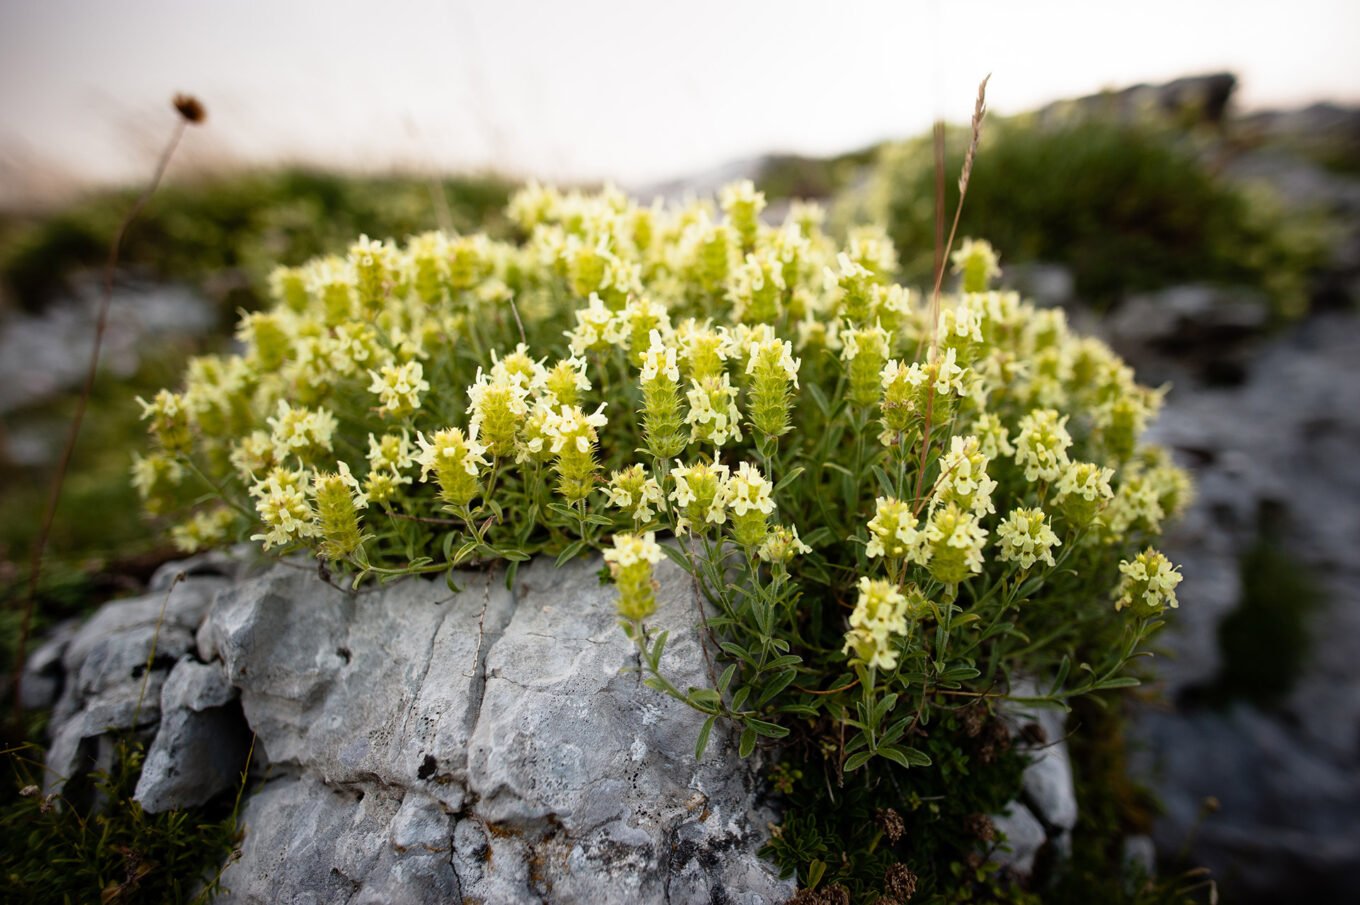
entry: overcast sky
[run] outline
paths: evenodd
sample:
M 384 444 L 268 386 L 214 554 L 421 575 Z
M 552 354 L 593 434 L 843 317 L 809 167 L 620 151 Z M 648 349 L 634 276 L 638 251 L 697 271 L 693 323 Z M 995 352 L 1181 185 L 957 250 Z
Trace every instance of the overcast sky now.
M 219 160 L 271 161 L 283 158 L 362 167 L 491 168 L 554 179 L 612 179 L 634 186 L 766 151 L 830 152 L 921 130 L 937 115 L 966 120 L 979 78 L 992 72 L 989 99 L 997 112 L 1018 112 L 1055 98 L 1225 68 L 1241 75 L 1240 103 L 1247 108 L 1296 104 L 1322 98 L 1360 103 L 1360 3 L 1355 0 L 1077 0 L 955 0 L 852 2 L 729 0 L 539 2 L 198 0 L 0 0 L 0 180 L 7 195 L 65 177 L 140 178 L 172 121 L 167 99 L 176 91 L 196 92 L 210 109 L 209 127 L 194 132 L 179 167 Z

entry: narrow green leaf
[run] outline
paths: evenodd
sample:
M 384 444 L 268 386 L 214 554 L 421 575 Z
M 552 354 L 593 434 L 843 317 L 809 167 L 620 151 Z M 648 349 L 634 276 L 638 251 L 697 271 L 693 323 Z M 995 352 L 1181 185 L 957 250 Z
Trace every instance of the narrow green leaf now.
M 1071 660 L 1068 655 L 1064 655 L 1061 661 L 1049 694 L 1057 694 L 1063 686 L 1069 673 L 1071 665 Z
M 578 540 L 569 545 L 560 553 L 555 563 L 559 567 L 572 559 L 584 550 L 586 545 L 583 540 Z
M 789 728 L 773 723 L 749 718 L 746 722 L 746 726 L 762 736 L 777 739 L 786 737 L 789 733 Z
M 919 766 L 923 767 L 930 766 L 932 762 L 931 758 L 924 752 L 918 749 L 912 748 L 901 749 L 910 766 Z
M 786 473 L 784 477 L 776 484 L 773 493 L 777 494 L 803 474 L 805 469 L 802 465 L 795 467 Z
M 849 757 L 845 763 L 844 770 L 845 773 L 853 772 L 866 764 L 874 755 L 873 751 L 865 750 L 856 753 Z
M 898 748 L 891 746 L 881 746 L 878 750 L 877 754 L 896 763 L 905 768 L 909 768 L 913 765 L 904 751 Z
M 1093 690 L 1106 690 L 1137 686 L 1141 684 L 1138 678 L 1130 676 L 1125 676 L 1121 677 L 1115 677 L 1098 682 L 1093 688 Z
M 763 689 L 757 700 L 758 706 L 764 707 L 776 696 L 784 690 L 793 680 L 797 674 L 795 670 L 790 669 L 779 674 Z
M 661 657 L 668 640 L 669 634 L 668 630 L 661 632 L 657 635 L 650 653 L 649 660 L 654 671 L 658 668 Z
M 693 566 L 684 552 L 668 544 L 662 544 L 661 546 L 663 553 L 687 573 L 693 575 L 694 571 Z
M 696 761 L 701 760 L 708 743 L 717 716 L 713 715 L 706 719 L 701 729 L 696 743 L 695 754 Z
M 777 709 L 778 712 L 796 716 L 809 717 L 815 717 L 819 715 L 820 711 L 814 706 L 802 704 L 782 704 Z
M 823 416 L 829 420 L 831 416 L 831 406 L 823 390 L 814 383 L 808 382 L 803 386 L 805 393 L 811 397 Z
M 688 696 L 691 701 L 698 702 L 708 705 L 718 704 L 721 700 L 717 691 L 706 688 L 690 688 L 688 691 Z
M 735 674 L 737 668 L 737 664 L 730 664 L 724 671 L 718 681 L 717 686 L 719 693 L 726 693 L 727 690 Z
M 883 469 L 875 464 L 872 468 L 872 472 L 878 483 L 883 496 L 891 498 L 896 497 L 897 493 L 896 487 Z
M 757 737 L 755 731 L 748 727 L 742 732 L 739 742 L 739 757 L 744 758 L 749 757 L 755 748 Z

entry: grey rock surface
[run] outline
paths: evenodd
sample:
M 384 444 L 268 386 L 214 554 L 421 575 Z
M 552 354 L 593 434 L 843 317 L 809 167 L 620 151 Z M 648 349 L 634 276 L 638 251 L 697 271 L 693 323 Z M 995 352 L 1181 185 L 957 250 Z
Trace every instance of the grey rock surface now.
M 29 710 L 45 709 L 54 706 L 63 689 L 64 675 L 62 663 L 66 649 L 79 630 L 80 622 L 71 618 L 54 627 L 41 644 L 30 652 L 25 661 L 21 685 L 21 706 Z
M 733 901 L 778 902 L 792 892 L 754 853 L 773 814 L 760 809 L 753 775 L 736 758 L 730 739 L 716 735 L 703 762 L 691 757 L 699 715 L 641 686 L 632 646 L 616 626 L 612 589 L 599 584 L 597 560 L 556 568 L 542 561 L 524 568 L 509 591 L 500 573 L 464 575 L 457 595 L 440 582 L 409 581 L 357 596 L 326 587 L 308 573 L 282 568 L 224 593 L 210 616 L 209 636 L 236 688 L 260 750 L 273 767 L 295 775 L 245 815 L 279 833 L 279 820 L 292 824 L 292 835 L 311 833 L 311 827 L 346 822 L 347 851 L 296 853 L 310 862 L 332 861 L 335 872 L 277 870 L 277 846 L 248 847 L 224 875 L 228 901 L 383 901 L 400 892 L 407 901 L 446 901 L 448 892 L 486 902 L 707 902 L 727 894 Z M 655 627 L 673 631 L 665 662 L 680 687 L 706 681 L 693 623 L 697 601 L 678 571 L 667 562 L 658 567 L 662 589 Z M 335 792 L 291 816 L 295 797 L 317 798 L 317 782 Z
M 160 724 L 154 741 L 148 749 L 134 797 L 150 813 L 203 804 L 241 783 L 241 773 L 248 754 L 249 732 L 238 707 L 230 706 L 237 696 L 219 663 L 199 663 L 190 655 L 183 656 L 165 679 L 160 696 Z
M 65 675 L 48 766 L 68 778 L 109 763 L 111 730 L 140 730 L 151 742 L 136 796 L 149 812 L 200 804 L 236 789 L 253 739 L 252 768 L 266 781 L 249 785 L 243 806 L 244 844 L 223 875 L 222 902 L 402 903 L 477 901 L 488 903 L 783 902 L 794 888 L 755 854 L 777 816 L 763 802 L 752 765 L 737 758 L 734 741 L 718 726 L 702 762 L 692 757 L 702 715 L 641 685 L 635 649 L 616 624 L 614 590 L 599 581 L 600 560 L 580 560 L 557 570 L 548 562 L 527 563 L 509 589 L 503 572 L 460 573 L 456 594 L 444 583 L 412 579 L 351 594 L 322 580 L 313 567 L 286 562 L 248 579 L 232 560 L 209 557 L 173 564 L 153 579 L 154 594 L 110 604 L 43 654 Z M 679 687 L 709 683 L 695 627 L 699 600 L 684 573 L 663 560 L 654 629 L 671 631 L 663 666 Z
M 1211 795 L 1222 804 L 1195 832 L 1191 860 L 1212 868 L 1225 893 L 1239 901 L 1276 901 L 1283 897 L 1331 901 L 1347 897 L 1360 863 L 1360 623 L 1360 474 L 1355 465 L 1360 436 L 1360 317 L 1329 313 L 1304 322 L 1261 347 L 1242 386 L 1209 389 L 1188 378 L 1178 381 L 1154 430 L 1196 474 L 1198 496 L 1191 510 L 1161 546 L 1183 569 L 1179 610 L 1158 643 L 1169 654 L 1153 661 L 1164 691 L 1174 706 L 1142 710 L 1132 733 L 1135 765 L 1165 804 L 1152 836 L 1159 851 L 1177 852 L 1201 820 L 1202 802 Z M 1269 704 L 1240 700 L 1221 711 L 1202 705 L 1198 694 L 1222 673 L 1219 627 L 1243 600 L 1242 557 L 1266 536 L 1321 586 L 1325 600 L 1310 616 L 1303 669 L 1283 700 Z
M 1066 740 L 1064 712 L 1056 708 L 1035 706 L 1008 700 L 1002 706 L 999 716 L 1019 748 L 1030 760 L 1023 773 L 1021 799 L 1012 803 L 1008 812 L 991 816 L 995 825 L 1008 836 L 1010 852 L 998 850 L 993 859 L 1020 874 L 1029 874 L 1039 849 L 1047 842 L 1064 855 L 1070 851 L 1070 838 L 1078 817 L 1078 804 L 1069 749 Z M 1011 684 L 1010 695 L 1015 698 L 1036 697 L 1041 691 L 1029 678 L 1018 678 Z
M 991 817 L 995 830 L 1005 835 L 1005 842 L 992 853 L 991 859 L 1021 875 L 1028 875 L 1032 872 L 1038 853 L 1048 840 L 1048 836 L 1043 825 L 1023 803 L 1015 802 L 1003 813 Z
M 100 293 L 99 282 L 92 280 L 79 286 L 72 296 L 49 305 L 37 316 L 10 311 L 0 318 L 0 413 L 7 413 L 41 401 L 79 383 L 87 365 L 86 353 L 92 342 Z M 101 352 L 101 367 L 124 378 L 135 371 L 149 344 L 169 337 L 205 334 L 217 326 L 218 313 L 212 303 L 184 286 L 146 284 L 116 287 L 110 302 L 108 323 Z
M 113 730 L 152 731 L 160 723 L 160 694 L 167 673 L 194 645 L 194 632 L 203 620 L 214 595 L 225 584 L 221 578 L 204 577 L 191 582 L 180 582 L 159 592 L 106 604 L 66 639 L 60 646 L 61 694 L 54 707 L 50 729 L 52 736 L 46 759 L 45 791 L 60 792 L 68 780 L 101 765 L 98 739 Z M 25 666 L 36 677 L 51 676 L 54 647 Z

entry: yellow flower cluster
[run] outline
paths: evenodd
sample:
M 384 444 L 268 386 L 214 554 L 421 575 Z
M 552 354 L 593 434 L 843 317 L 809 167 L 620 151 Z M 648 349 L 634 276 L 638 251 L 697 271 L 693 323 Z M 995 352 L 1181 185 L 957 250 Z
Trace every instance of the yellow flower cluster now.
M 183 510 L 173 536 L 186 549 L 252 535 L 267 547 L 310 548 L 330 560 L 397 571 L 473 546 L 485 558 L 606 546 L 630 621 L 648 617 L 655 531 L 690 532 L 705 549 L 736 551 L 754 568 L 797 581 L 801 565 L 822 575 L 863 577 L 845 651 L 865 663 L 890 670 L 906 616 L 966 596 L 972 579 L 1054 567 L 1057 553 L 1103 555 L 1111 588 L 1115 563 L 1149 543 L 1192 493 L 1184 473 L 1139 438 L 1161 402 L 1104 343 L 1071 335 L 1064 317 L 992 288 L 999 257 L 984 241 L 964 240 L 952 259 L 959 287 L 930 300 L 894 283 L 898 253 L 878 228 L 856 228 L 838 245 L 813 207 L 795 204 L 777 224 L 758 189 L 742 182 L 711 201 L 642 206 L 613 189 L 589 195 L 530 184 L 509 203 L 515 240 L 428 232 L 400 243 L 362 238 L 344 254 L 277 271 L 270 281 L 276 305 L 241 318 L 241 354 L 195 358 L 181 392 L 162 391 L 143 405 L 153 447 L 134 461 L 133 482 L 153 515 Z M 1167 572 L 1154 562 L 1137 575 L 1125 570 L 1120 607 L 1174 606 Z

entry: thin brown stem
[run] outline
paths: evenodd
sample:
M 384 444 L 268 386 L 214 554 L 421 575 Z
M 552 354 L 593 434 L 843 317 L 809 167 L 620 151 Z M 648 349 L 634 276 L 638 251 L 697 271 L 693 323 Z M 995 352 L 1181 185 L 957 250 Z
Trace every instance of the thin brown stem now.
M 93 340 L 84 382 L 52 482 L 41 525 L 31 553 L 29 574 L 16 647 L 12 684 L 14 691 L 14 718 L 17 726 L 21 718 L 21 690 L 27 643 L 31 627 L 43 559 L 66 477 L 97 376 L 101 350 L 106 330 L 115 274 L 122 243 L 128 230 L 158 188 L 188 125 L 201 119 L 201 107 L 196 118 L 181 108 L 178 97 L 175 104 L 182 114 L 159 158 L 151 180 L 122 219 L 111 243 L 103 271 L 102 287 Z

